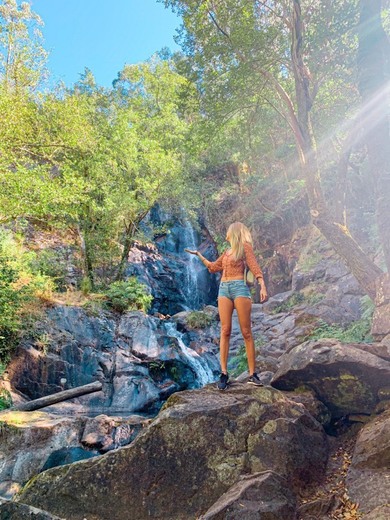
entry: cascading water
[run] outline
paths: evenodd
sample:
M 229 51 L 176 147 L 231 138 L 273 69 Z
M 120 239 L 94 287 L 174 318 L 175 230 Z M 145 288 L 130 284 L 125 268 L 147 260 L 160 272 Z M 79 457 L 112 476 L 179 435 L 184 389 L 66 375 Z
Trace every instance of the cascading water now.
M 197 257 L 193 255 L 188 255 L 188 261 L 186 265 L 186 286 L 185 284 L 186 302 L 187 310 L 198 309 L 200 306 L 200 298 L 198 282 L 198 275 L 199 261 Z M 186 221 L 182 240 L 186 248 L 193 250 L 197 250 L 197 246 L 195 236 L 194 229 L 190 223 Z
M 197 383 L 196 387 L 200 388 L 209 383 L 215 380 L 213 373 L 206 360 L 201 357 L 196 351 L 186 346 L 182 338 L 183 335 L 177 329 L 175 323 L 166 322 L 165 327 L 168 337 L 176 338 L 179 346 L 187 363 L 197 375 Z

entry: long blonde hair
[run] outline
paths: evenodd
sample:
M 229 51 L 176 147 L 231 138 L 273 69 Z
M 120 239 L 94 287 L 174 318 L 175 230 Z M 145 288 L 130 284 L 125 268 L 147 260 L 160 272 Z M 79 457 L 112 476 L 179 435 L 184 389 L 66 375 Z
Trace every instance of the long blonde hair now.
M 253 245 L 252 237 L 250 231 L 245 225 L 240 222 L 233 222 L 229 227 L 227 231 L 227 236 L 231 246 L 232 255 L 235 260 L 242 259 L 245 257 L 244 246 L 245 243 L 249 243 Z

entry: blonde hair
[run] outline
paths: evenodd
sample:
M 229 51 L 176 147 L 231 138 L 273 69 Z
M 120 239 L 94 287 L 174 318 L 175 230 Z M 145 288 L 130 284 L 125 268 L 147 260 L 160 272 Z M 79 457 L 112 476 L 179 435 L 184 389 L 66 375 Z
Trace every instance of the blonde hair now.
M 253 245 L 252 237 L 250 231 L 245 225 L 240 222 L 233 222 L 229 227 L 227 231 L 227 236 L 231 246 L 232 255 L 235 260 L 241 259 L 245 257 L 244 246 L 245 243 L 249 243 Z

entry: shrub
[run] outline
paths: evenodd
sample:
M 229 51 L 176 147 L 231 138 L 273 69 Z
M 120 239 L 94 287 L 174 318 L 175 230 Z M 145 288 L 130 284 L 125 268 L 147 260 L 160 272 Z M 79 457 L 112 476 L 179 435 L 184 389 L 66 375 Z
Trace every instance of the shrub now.
M 12 401 L 11 396 L 8 390 L 4 389 L 5 388 L 0 388 L 0 410 L 3 410 L 8 408 L 12 406 Z
M 38 300 L 47 304 L 53 302 L 53 292 L 56 286 L 53 278 L 39 271 L 34 272 L 34 262 L 37 254 L 25 250 L 20 237 L 14 236 L 10 231 L 0 230 L 0 361 L 6 362 L 18 339 L 22 330 L 26 330 L 32 323 L 33 317 L 36 313 Z M 29 312 L 29 307 L 35 311 Z
M 319 320 L 319 326 L 308 336 L 304 339 L 311 339 L 334 338 L 346 343 L 368 343 L 372 342 L 372 337 L 370 333 L 371 329 L 371 322 L 374 309 L 374 304 L 368 296 L 363 296 L 360 301 L 362 312 L 361 319 L 345 327 L 337 325 L 330 325 L 323 320 Z
M 362 318 L 347 327 L 343 327 L 338 325 L 330 325 L 323 320 L 319 320 L 319 326 L 314 329 L 305 339 L 315 340 L 327 338 L 333 338 L 346 343 L 368 343 L 372 342 L 372 338 L 370 334 L 370 320 Z
M 141 310 L 145 312 L 149 309 L 154 296 L 147 293 L 147 287 L 143 284 L 139 283 L 135 276 L 125 281 L 113 282 L 105 292 L 106 298 L 107 298 L 106 303 L 108 307 L 119 312 L 123 312 L 129 310 Z
M 80 283 L 80 289 L 83 295 L 86 296 L 91 293 L 92 289 L 92 283 L 91 281 L 87 276 L 83 277 Z
M 102 303 L 101 301 L 91 300 L 87 300 L 82 306 L 88 316 L 93 317 L 98 317 L 100 314 L 102 310 Z
M 212 316 L 209 314 L 203 311 L 193 311 L 189 313 L 189 314 L 186 321 L 187 321 L 188 326 L 195 329 L 200 328 L 205 328 L 211 324 L 213 320 Z
M 305 296 L 301 292 L 297 292 L 293 294 L 292 294 L 290 298 L 276 307 L 275 308 L 272 312 L 272 314 L 275 314 L 283 312 L 288 312 L 293 309 L 293 307 L 302 303 L 305 301 Z
M 55 290 L 60 290 L 65 288 L 65 281 L 67 273 L 64 254 L 59 251 L 47 249 L 46 250 L 42 250 L 32 256 L 30 262 L 30 266 L 32 273 L 39 274 L 52 279 Z
M 241 344 L 239 348 L 236 355 L 232 357 L 229 363 L 231 373 L 234 377 L 238 376 L 247 370 L 248 370 L 248 363 L 246 353 L 246 349 L 245 344 Z M 261 335 L 254 339 L 255 348 L 256 356 L 260 354 L 261 347 L 265 345 L 267 340 L 265 336 Z
M 239 375 L 248 369 L 248 366 L 246 353 L 246 349 L 244 344 L 242 344 L 239 348 L 236 355 L 232 358 L 230 363 L 228 364 L 231 366 L 230 370 L 233 376 L 237 376 Z
M 14 347 L 20 326 L 19 312 L 23 302 L 25 291 L 23 287 L 19 289 L 14 286 L 18 279 L 18 274 L 16 270 L 9 265 L 6 258 L 0 255 L 0 360 L 6 360 L 9 354 Z

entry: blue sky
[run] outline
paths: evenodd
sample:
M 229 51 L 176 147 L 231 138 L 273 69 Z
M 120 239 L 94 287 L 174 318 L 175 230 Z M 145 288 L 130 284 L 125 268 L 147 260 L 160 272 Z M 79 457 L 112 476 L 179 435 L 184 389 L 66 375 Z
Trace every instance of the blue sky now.
M 163 5 L 155 0 L 29 0 L 34 12 L 38 13 L 44 22 L 43 32 L 46 50 L 50 52 L 48 67 L 52 75 L 51 81 L 62 80 L 69 86 L 79 79 L 79 74 L 87 67 L 91 69 L 100 85 L 109 86 L 126 63 L 136 63 L 146 60 L 155 52 L 166 46 L 173 50 L 179 49 L 174 42 L 175 29 L 180 26 L 181 20 Z

